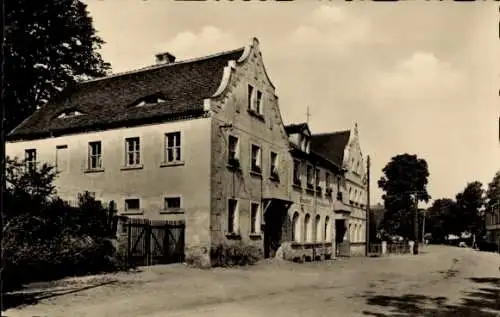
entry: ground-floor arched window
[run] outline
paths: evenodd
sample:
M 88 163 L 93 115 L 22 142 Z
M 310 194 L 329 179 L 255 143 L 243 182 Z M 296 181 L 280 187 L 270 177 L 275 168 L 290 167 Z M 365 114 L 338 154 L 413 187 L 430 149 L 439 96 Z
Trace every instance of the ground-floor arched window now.
M 330 241 L 331 239 L 331 231 L 330 220 L 329 216 L 326 216 L 324 226 L 324 235 L 325 241 Z
M 312 242 L 312 223 L 311 218 L 309 214 L 306 214 L 304 222 L 305 230 L 305 236 L 306 242 Z
M 317 242 L 322 241 L 323 241 L 322 238 L 323 231 L 321 227 L 321 219 L 320 215 L 317 215 L 315 221 L 316 239 Z
M 295 212 L 292 218 L 292 237 L 293 241 L 298 242 L 300 242 L 300 231 L 299 213 L 297 212 Z

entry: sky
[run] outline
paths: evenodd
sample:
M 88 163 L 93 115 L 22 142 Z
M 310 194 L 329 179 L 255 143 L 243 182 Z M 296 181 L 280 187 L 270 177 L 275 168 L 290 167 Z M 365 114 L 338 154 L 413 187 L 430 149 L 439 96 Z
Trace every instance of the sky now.
M 499 117 L 500 64 L 499 5 L 494 2 L 462 3 L 422 1 L 390 3 L 315 1 L 297 0 L 293 2 L 258 1 L 199 1 L 185 2 L 169 0 L 85 0 L 99 36 L 106 42 L 101 51 L 104 59 L 112 64 L 113 72 L 121 72 L 153 64 L 155 53 L 167 51 L 181 59 L 203 56 L 248 45 L 252 37 L 258 37 L 266 69 L 276 89 L 284 123 L 306 122 L 307 106 L 311 113 L 309 124 L 313 134 L 349 129 L 358 123 L 362 153 L 371 157 L 371 203 L 381 202 L 382 191 L 377 186 L 383 167 L 395 154 L 412 153 L 427 161 L 430 173 L 428 190 L 432 198 L 453 197 L 470 182 L 478 180 L 487 185 L 500 168 Z

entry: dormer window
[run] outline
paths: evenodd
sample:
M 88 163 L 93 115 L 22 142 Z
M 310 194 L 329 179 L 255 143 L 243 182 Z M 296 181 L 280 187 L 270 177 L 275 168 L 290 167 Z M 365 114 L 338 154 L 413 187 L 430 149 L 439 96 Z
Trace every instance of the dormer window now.
M 79 116 L 83 115 L 83 113 L 79 111 L 75 110 L 67 110 L 69 111 L 65 111 L 58 115 L 60 116 L 56 117 L 60 119 L 64 118 L 67 118 Z
M 306 136 L 302 136 L 301 142 L 300 146 L 301 150 L 307 153 L 309 153 L 310 146 L 310 142 L 308 138 Z
M 141 107 L 145 106 L 154 105 L 166 102 L 166 98 L 164 96 L 160 95 L 153 95 L 141 99 L 134 104 L 133 106 L 137 107 Z

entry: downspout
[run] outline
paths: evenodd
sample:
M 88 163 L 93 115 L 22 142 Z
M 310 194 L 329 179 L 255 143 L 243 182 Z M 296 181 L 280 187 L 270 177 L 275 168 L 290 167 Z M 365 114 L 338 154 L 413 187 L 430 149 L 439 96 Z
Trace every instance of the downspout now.
M 365 240 L 365 255 L 368 256 L 369 254 L 369 250 L 370 228 L 369 230 L 370 224 L 370 164 L 371 164 L 370 160 L 370 156 L 368 154 L 367 159 L 367 196 L 366 205 L 367 203 L 366 210 L 366 225 L 365 229 L 366 233 Z

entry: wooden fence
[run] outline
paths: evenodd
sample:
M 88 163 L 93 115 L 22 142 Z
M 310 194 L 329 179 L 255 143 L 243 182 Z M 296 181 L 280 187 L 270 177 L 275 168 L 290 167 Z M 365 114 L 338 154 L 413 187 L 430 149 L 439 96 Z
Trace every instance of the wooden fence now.
M 175 263 L 184 261 L 184 239 L 185 225 L 183 221 L 172 221 L 129 218 L 124 225 L 127 235 L 127 257 L 129 265 L 142 265 L 146 266 L 158 264 Z

